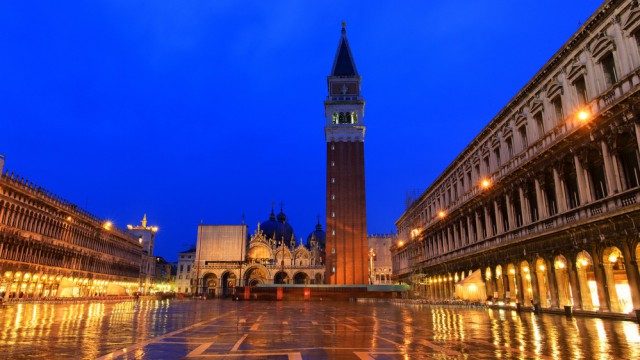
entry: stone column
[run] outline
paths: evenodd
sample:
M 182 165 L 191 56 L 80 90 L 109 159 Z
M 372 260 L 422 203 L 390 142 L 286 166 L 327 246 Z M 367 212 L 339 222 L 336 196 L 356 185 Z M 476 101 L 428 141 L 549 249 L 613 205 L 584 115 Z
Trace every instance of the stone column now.
M 516 284 L 517 292 L 517 299 L 519 304 L 524 305 L 525 305 L 525 289 L 523 285 L 523 281 L 520 270 L 519 272 L 518 270 L 514 276 L 514 279 Z
M 634 310 L 635 309 L 640 309 L 640 277 L 638 271 L 637 263 L 634 256 L 633 257 L 630 251 L 628 241 L 623 240 L 620 245 L 628 281 Z
M 578 156 L 574 153 L 574 165 L 576 170 L 576 174 L 580 204 L 585 204 L 591 201 L 586 184 L 585 173 L 580 160 Z
M 488 208 L 489 204 L 485 205 L 487 206 L 483 206 L 484 218 L 485 226 L 487 237 L 488 238 L 493 236 L 494 235 Z
M 523 189 L 521 185 L 518 189 L 521 207 L 522 207 L 521 211 L 523 218 L 523 225 L 528 225 L 531 221 L 530 208 L 528 203 Z
M 486 288 L 486 292 L 487 296 L 493 296 L 493 288 L 491 279 L 487 280 L 486 277 L 485 271 L 481 271 L 482 273 L 482 278 L 485 283 Z M 485 269 L 484 267 L 483 269 Z
M 589 252 L 593 261 L 594 274 L 596 281 L 597 287 L 600 306 L 599 309 L 601 311 L 611 311 L 611 305 L 610 300 L 608 294 L 608 289 L 606 286 L 606 282 L 605 275 L 603 269 L 602 260 L 598 254 L 595 244 L 593 244 Z
M 575 261 L 569 261 L 566 268 L 568 274 L 571 291 L 571 299 L 574 307 L 578 309 L 582 309 L 582 304 L 580 295 L 580 291 L 578 283 L 577 276 L 575 269 Z
M 611 312 L 620 312 L 622 311 L 616 289 L 615 288 L 615 282 L 613 274 L 613 264 L 609 262 L 606 262 L 603 264 L 606 281 L 606 285 L 608 289 L 611 307 Z
M 606 181 L 607 185 L 607 189 L 610 195 L 617 193 L 618 191 L 612 166 L 612 161 L 608 146 L 604 140 L 601 140 L 601 144 L 605 173 Z
M 637 149 L 639 149 L 640 151 L 640 123 L 636 122 L 634 122 L 634 126 L 636 137 Z
M 582 309 L 584 310 L 593 311 L 593 305 L 590 288 L 589 289 L 587 278 L 586 271 L 587 270 L 583 267 L 577 269 L 577 276 L 580 288 L 580 292 L 579 292 L 582 305 Z
M 539 306 L 541 303 L 539 290 L 539 286 L 537 276 L 537 272 L 535 266 L 535 261 L 531 262 L 529 262 L 530 266 L 530 270 L 529 273 L 531 280 L 532 295 L 532 299 L 533 303 L 537 303 Z M 533 266 L 530 265 L 533 263 Z
M 509 286 L 509 278 L 507 274 L 503 273 L 501 277 L 502 281 L 503 289 L 504 289 L 503 296 L 504 301 L 507 302 L 508 298 L 510 300 L 512 296 L 513 296 L 512 291 Z M 507 292 L 509 292 L 509 297 L 507 297 Z M 503 266 L 503 271 L 504 273 L 505 269 Z
M 506 195 L 505 193 L 505 199 L 507 211 L 507 219 L 509 224 L 509 228 L 516 228 L 516 222 L 514 218 L 515 216 L 514 214 L 513 203 L 511 200 L 511 196 L 508 192 Z
M 493 296 L 495 292 L 498 292 L 498 298 L 500 293 L 499 289 L 498 284 L 496 280 L 495 274 L 492 273 L 491 280 L 491 284 L 492 290 L 494 293 L 490 294 Z M 496 300 L 497 299 L 494 299 L 494 303 Z
M 480 214 L 476 211 L 474 211 L 474 215 L 476 224 L 476 241 L 478 242 L 485 239 L 485 238 L 482 232 L 482 228 L 480 218 Z
M 494 200 L 493 203 L 496 221 L 496 232 L 497 234 L 502 233 L 504 232 L 504 228 L 503 219 L 500 209 L 500 207 L 497 200 Z
M 470 243 L 474 242 L 475 235 L 471 221 L 471 217 L 469 216 L 466 217 L 467 221 L 467 226 L 469 237 L 467 244 L 472 244 Z
M 548 290 L 550 295 L 551 301 L 551 308 L 558 308 L 559 304 L 558 299 L 558 288 L 555 273 L 555 267 L 554 260 L 549 261 L 549 259 L 545 259 L 550 268 L 547 269 L 548 285 Z
M 538 220 L 541 220 L 547 218 L 547 210 L 544 199 L 544 195 L 543 195 L 540 183 L 540 182 L 537 178 L 535 179 L 534 180 L 534 184 L 535 188 L 537 205 L 538 213 Z
M 566 196 L 565 198 L 565 193 L 562 182 L 561 182 L 559 173 L 556 167 L 553 168 L 553 174 L 555 191 L 556 197 L 558 214 L 566 211 L 567 205 Z

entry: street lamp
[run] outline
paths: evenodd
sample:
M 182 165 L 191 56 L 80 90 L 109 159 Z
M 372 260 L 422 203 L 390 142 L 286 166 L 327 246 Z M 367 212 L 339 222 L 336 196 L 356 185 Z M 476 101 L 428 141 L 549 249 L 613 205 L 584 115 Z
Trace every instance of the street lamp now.
M 484 189 L 486 189 L 490 187 L 491 185 L 491 183 L 489 179 L 483 179 L 481 182 L 481 187 Z
M 370 272 L 370 284 L 374 285 L 374 264 L 373 264 L 375 256 L 376 256 L 375 252 L 373 248 L 370 248 L 369 252 Z

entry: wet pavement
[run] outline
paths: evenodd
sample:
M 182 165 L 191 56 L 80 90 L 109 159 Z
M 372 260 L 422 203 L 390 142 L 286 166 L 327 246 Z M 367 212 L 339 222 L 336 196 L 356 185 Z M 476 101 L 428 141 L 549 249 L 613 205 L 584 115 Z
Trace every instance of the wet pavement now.
M 449 359 L 640 359 L 640 327 L 635 322 L 552 315 L 519 314 L 514 311 L 382 303 L 318 302 L 234 302 L 226 300 L 195 301 L 189 300 L 165 300 L 117 303 L 33 304 L 10 305 L 0 309 L 0 358 L 141 359 L 207 358 L 218 359 Z

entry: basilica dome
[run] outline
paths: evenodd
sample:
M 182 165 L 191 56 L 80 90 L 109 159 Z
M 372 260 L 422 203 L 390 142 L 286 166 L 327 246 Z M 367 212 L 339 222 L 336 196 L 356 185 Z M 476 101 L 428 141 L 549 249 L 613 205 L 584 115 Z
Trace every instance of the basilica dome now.
M 261 223 L 260 227 L 262 231 L 267 239 L 271 239 L 279 243 L 284 239 L 287 245 L 291 241 L 292 237 L 295 241 L 295 236 L 293 228 L 286 220 L 286 216 L 281 209 L 281 210 L 276 219 L 273 208 L 268 220 Z
M 315 229 L 307 238 L 307 243 L 310 247 L 311 243 L 311 240 L 314 239 L 317 243 L 323 247 L 326 245 L 326 234 L 324 230 L 323 232 L 322 226 L 319 221 Z

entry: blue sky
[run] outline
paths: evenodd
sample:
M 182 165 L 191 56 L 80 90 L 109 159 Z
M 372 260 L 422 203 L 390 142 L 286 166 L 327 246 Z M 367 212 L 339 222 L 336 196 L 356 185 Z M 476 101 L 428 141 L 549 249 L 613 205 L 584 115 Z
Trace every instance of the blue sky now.
M 362 92 L 367 102 L 364 123 L 368 126 L 365 145 L 368 228 L 370 233 L 390 232 L 405 207 L 406 192 L 422 192 L 435 178 L 600 5 L 600 1 L 561 2 L 473 1 L 440 2 L 300 1 L 93 1 L 0 1 L 0 153 L 6 156 L 5 167 L 119 226 L 138 223 L 145 212 L 151 224 L 160 226 L 155 253 L 175 261 L 177 253 L 196 240 L 197 224 L 239 224 L 243 213 L 252 231 L 269 216 L 272 201 L 284 203 L 284 210 L 298 237 L 306 237 L 313 229 L 319 214 L 324 227 L 325 189 L 324 102 L 327 78 L 339 40 L 341 21 L 347 21 L 347 33 L 358 70 L 363 78 Z

